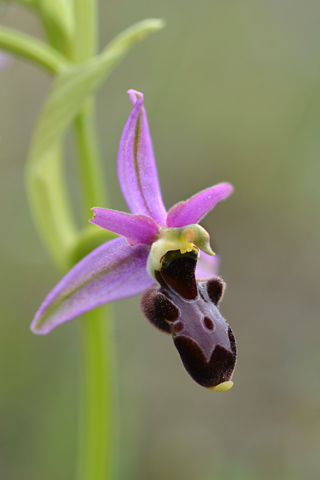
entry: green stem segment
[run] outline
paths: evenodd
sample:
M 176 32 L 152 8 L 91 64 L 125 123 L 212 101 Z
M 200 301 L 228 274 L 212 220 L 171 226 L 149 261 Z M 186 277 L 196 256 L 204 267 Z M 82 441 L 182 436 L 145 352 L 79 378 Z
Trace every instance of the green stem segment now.
M 75 125 L 78 148 L 78 155 L 80 174 L 82 185 L 82 196 L 84 200 L 84 211 L 86 224 L 91 215 L 91 208 L 97 206 L 106 206 L 107 202 L 106 195 L 106 190 L 102 172 L 100 156 L 96 134 L 96 129 L 94 115 L 95 106 L 93 98 L 89 98 L 76 118 Z
M 113 350 L 113 337 L 110 307 L 101 307 L 83 316 L 83 359 L 84 363 L 83 376 L 83 398 L 81 412 L 78 476 L 78 480 L 106 480 L 111 478 L 112 474 L 115 443 L 115 436 L 111 433 L 114 429 L 114 391 L 111 387 L 114 379 Z
M 98 33 L 97 28 L 98 28 L 97 21 L 97 4 L 96 0 L 74 0 L 74 13 L 76 36 L 75 34 L 74 45 L 73 58 L 75 62 L 80 62 L 89 59 L 96 53 Z
M 83 322 L 84 362 L 83 395 L 80 423 L 78 480 L 109 480 L 113 476 L 114 440 L 114 389 L 113 366 L 114 356 L 113 325 L 111 317 L 111 306 L 106 306 L 85 314 Z M 95 110 L 94 98 L 90 97 L 85 103 L 75 120 L 75 126 L 82 191 L 82 195 L 84 199 L 84 218 L 86 222 L 90 216 L 90 208 L 100 205 L 106 207 L 106 190 L 104 185 L 94 116 Z M 96 0 L 74 0 L 75 35 L 72 55 L 76 63 L 90 59 L 96 53 L 97 31 L 97 5 Z
M 112 462 L 114 451 L 114 400 L 113 355 L 114 344 L 113 340 L 111 306 L 106 306 L 85 314 L 83 321 L 83 349 L 84 373 L 82 381 L 83 389 L 80 424 L 78 480 L 106 480 L 111 479 L 113 466 Z M 102 180 L 100 155 L 99 154 L 94 115 L 94 99 L 90 98 L 84 105 L 75 121 L 75 126 L 82 191 L 82 196 L 84 200 L 84 217 L 86 224 L 91 213 L 89 209 L 96 205 L 106 205 L 105 192 Z

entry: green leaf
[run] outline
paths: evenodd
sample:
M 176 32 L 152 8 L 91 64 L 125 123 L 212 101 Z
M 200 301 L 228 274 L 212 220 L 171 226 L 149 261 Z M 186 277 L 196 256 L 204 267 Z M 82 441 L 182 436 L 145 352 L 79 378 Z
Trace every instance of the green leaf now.
M 76 239 L 76 230 L 70 208 L 69 200 L 66 192 L 65 183 L 63 172 L 62 151 L 61 143 L 57 141 L 47 152 L 41 163 L 31 166 L 27 170 L 27 184 L 29 197 L 35 222 L 46 246 L 59 268 L 65 270 L 69 268 L 68 252 L 72 247 Z
M 56 73 L 62 69 L 67 63 L 67 59 L 61 54 L 48 45 L 30 36 L 15 30 L 1 26 L 0 29 L 0 49 L 4 50 L 35 62 L 44 67 L 52 73 Z
M 145 38 L 146 34 L 159 30 L 164 25 L 161 20 L 152 19 L 137 23 L 115 38 L 102 54 L 78 65 L 69 66 L 57 76 L 48 99 L 41 114 L 32 144 L 30 158 L 30 163 L 41 162 L 46 152 L 65 132 L 77 114 L 86 99 L 92 94 L 123 58 L 132 46 L 140 40 Z
M 63 186 L 61 154 L 58 154 L 63 137 L 66 131 L 79 112 L 87 98 L 91 96 L 102 82 L 112 71 L 136 42 L 144 38 L 147 34 L 160 29 L 163 25 L 162 20 L 150 19 L 134 25 L 115 38 L 100 55 L 81 64 L 67 67 L 57 75 L 50 94 L 40 116 L 34 135 L 27 164 L 27 184 L 31 206 L 35 220 L 46 244 L 57 262 L 62 255 L 70 248 L 70 243 L 74 235 L 74 228 L 71 214 L 69 214 L 69 202 Z

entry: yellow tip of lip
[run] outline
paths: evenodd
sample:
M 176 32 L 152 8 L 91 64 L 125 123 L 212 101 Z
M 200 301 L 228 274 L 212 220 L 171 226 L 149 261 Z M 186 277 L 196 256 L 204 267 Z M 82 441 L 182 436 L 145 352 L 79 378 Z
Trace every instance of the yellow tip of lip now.
M 228 390 L 232 388 L 233 384 L 233 382 L 231 381 L 228 381 L 221 383 L 213 387 L 209 387 L 209 389 L 218 392 L 223 392 Z

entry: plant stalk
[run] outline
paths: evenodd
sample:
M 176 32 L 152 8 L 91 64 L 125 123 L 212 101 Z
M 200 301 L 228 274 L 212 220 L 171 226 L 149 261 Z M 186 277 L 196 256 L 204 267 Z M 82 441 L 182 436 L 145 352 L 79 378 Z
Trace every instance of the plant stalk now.
M 80 418 L 78 464 L 77 480 L 109 480 L 113 477 L 115 445 L 116 444 L 115 435 L 115 365 L 112 311 L 111 306 L 105 306 L 84 314 L 82 335 L 83 339 L 82 399 L 80 406 Z M 84 217 L 86 224 L 91 215 L 90 208 L 101 205 L 106 207 L 106 198 L 97 140 L 94 113 L 94 99 L 90 98 L 84 105 L 75 121 L 75 128 L 78 151 L 78 163 L 80 170 L 82 193 L 84 201 Z
M 107 201 L 105 182 L 103 182 L 103 176 L 97 138 L 94 114 L 95 107 L 93 98 L 89 98 L 83 107 L 82 110 L 75 120 L 75 126 L 76 138 L 78 146 L 78 162 L 82 187 L 82 196 L 84 204 L 84 213 L 85 225 L 91 217 L 91 208 L 97 206 L 106 207 Z
M 78 470 L 77 480 L 110 480 L 113 475 L 113 460 L 116 441 L 114 433 L 115 427 L 115 407 L 114 374 L 115 367 L 113 363 L 114 353 L 112 314 L 110 306 L 104 306 L 84 315 L 82 322 L 83 353 L 82 386 L 82 399 L 80 411 L 80 424 Z

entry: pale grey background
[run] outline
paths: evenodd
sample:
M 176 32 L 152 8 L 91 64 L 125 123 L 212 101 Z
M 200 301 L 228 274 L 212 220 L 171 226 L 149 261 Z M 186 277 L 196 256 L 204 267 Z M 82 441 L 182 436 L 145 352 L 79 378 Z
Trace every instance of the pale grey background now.
M 167 22 L 167 28 L 136 47 L 99 92 L 99 131 L 112 208 L 126 209 L 116 178 L 116 155 L 121 131 L 131 107 L 125 91 L 131 87 L 144 92 L 164 199 L 167 207 L 212 184 L 227 180 L 235 185 L 235 194 L 209 214 L 203 223 L 212 235 L 214 248 L 222 257 L 221 274 L 229 285 L 221 309 L 236 333 L 239 355 L 232 391 L 217 395 L 196 385 L 186 374 L 170 338 L 158 332 L 141 316 L 138 297 L 115 304 L 121 414 L 122 479 L 167 480 L 250 480 L 319 478 L 320 387 L 319 374 L 319 230 L 320 23 L 319 2 L 234 0 L 228 1 L 101 1 L 100 21 L 101 48 L 120 30 L 145 17 L 163 17 Z M 24 187 L 23 170 L 32 131 L 50 85 L 50 78 L 33 66 L 16 59 L 9 70 L 0 73 L 0 169 L 1 249 L 0 386 L 0 480 L 70 480 L 75 460 L 80 339 L 76 320 L 43 338 L 29 334 L 29 324 L 37 307 L 59 278 L 38 239 L 30 217 Z M 42 37 L 38 21 L 16 4 L 1 13 L 0 22 Z M 69 176 L 70 188 L 75 191 L 76 177 Z

